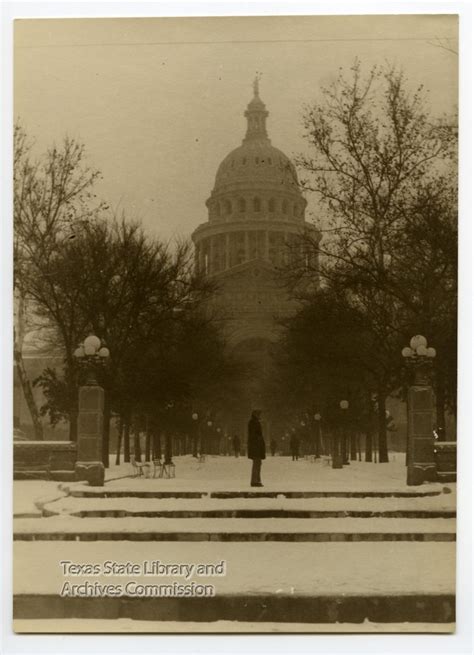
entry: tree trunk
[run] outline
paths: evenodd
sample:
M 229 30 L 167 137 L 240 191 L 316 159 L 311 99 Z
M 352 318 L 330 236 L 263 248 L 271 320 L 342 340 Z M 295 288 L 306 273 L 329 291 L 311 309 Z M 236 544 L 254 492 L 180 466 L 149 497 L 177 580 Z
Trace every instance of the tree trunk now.
M 368 462 L 372 462 L 373 460 L 373 449 L 372 430 L 370 426 L 366 431 L 365 438 L 365 461 Z
M 125 421 L 124 430 L 124 462 L 130 462 L 130 421 L 128 416 Z
M 140 437 L 140 433 L 138 429 L 133 430 L 134 444 L 134 450 L 135 460 L 138 462 L 142 461 L 141 460 L 141 448 Z
M 109 395 L 105 389 L 104 391 L 104 404 L 103 421 L 102 444 L 102 460 L 105 468 L 109 468 L 109 452 L 110 430 L 111 411 Z
M 32 420 L 35 437 L 36 440 L 44 440 L 43 427 L 37 406 L 34 397 L 31 384 L 27 374 L 21 352 L 17 344 L 14 344 L 14 359 L 18 376 L 21 386 Z
M 119 421 L 119 426 L 117 440 L 117 444 L 116 455 L 115 464 L 118 465 L 120 464 L 120 458 L 122 442 L 122 438 L 124 430 L 124 428 L 122 418 L 120 418 Z
M 354 461 L 357 460 L 357 439 L 356 434 L 352 431 L 350 435 L 350 459 Z
M 146 462 L 150 462 L 151 456 L 151 436 L 150 431 L 147 426 L 146 434 L 145 447 L 145 460 Z
M 161 460 L 162 455 L 161 442 L 161 432 L 155 431 L 153 435 L 154 451 L 154 459 Z
M 378 414 L 378 432 L 379 436 L 378 440 L 379 452 L 379 463 L 388 463 L 387 432 L 386 407 L 386 396 L 385 391 L 381 388 L 379 388 L 377 396 Z

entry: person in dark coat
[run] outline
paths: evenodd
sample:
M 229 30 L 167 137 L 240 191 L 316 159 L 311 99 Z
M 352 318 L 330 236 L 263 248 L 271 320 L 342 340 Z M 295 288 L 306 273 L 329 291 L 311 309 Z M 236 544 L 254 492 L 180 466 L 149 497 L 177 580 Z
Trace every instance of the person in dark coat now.
M 248 425 L 248 439 L 247 446 L 248 458 L 253 460 L 251 475 L 251 486 L 263 486 L 261 479 L 261 465 L 266 456 L 266 450 L 260 421 L 261 411 L 259 410 L 253 410 Z
M 233 448 L 235 456 L 235 457 L 239 457 L 241 448 L 240 437 L 239 439 L 238 435 L 234 435 L 233 440 Z
M 299 438 L 294 432 L 291 436 L 290 443 L 290 447 L 293 461 L 298 460 L 299 456 Z

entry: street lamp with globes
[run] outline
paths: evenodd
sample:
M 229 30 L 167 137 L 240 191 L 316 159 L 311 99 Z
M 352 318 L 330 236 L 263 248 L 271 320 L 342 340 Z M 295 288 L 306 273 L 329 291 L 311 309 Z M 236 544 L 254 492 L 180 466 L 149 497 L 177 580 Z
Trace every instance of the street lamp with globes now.
M 407 435 L 407 485 L 414 485 L 435 481 L 437 477 L 434 456 L 433 415 L 433 392 L 431 384 L 431 376 L 436 350 L 428 345 L 426 338 L 422 335 L 416 335 L 410 339 L 410 346 L 404 347 L 401 352 L 407 366 L 413 373 L 413 378 L 408 390 L 407 400 L 408 410 Z
M 314 413 L 314 419 L 316 428 L 315 433 L 315 458 L 320 458 L 321 438 L 321 415 L 318 413 Z
M 198 447 L 199 431 L 198 424 L 199 416 L 197 412 L 193 412 L 191 416 L 193 423 L 193 457 L 197 458 L 198 456 Z

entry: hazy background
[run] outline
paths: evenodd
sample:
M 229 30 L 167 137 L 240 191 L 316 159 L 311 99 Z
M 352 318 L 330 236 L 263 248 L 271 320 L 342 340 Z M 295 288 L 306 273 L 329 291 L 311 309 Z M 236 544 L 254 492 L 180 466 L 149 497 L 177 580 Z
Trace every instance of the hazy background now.
M 104 179 L 96 188 L 111 206 L 141 220 L 149 230 L 166 238 L 188 234 L 207 217 L 205 202 L 213 186 L 217 167 L 230 150 L 240 145 L 247 125 L 243 113 L 252 95 L 252 82 L 257 70 L 263 74 L 259 92 L 269 111 L 268 130 L 273 144 L 291 156 L 305 149 L 301 124 L 302 106 L 319 98 L 319 86 L 334 80 L 340 67 L 349 68 L 357 56 L 365 68 L 386 62 L 402 66 L 412 86 L 422 83 L 429 90 L 434 114 L 454 113 L 457 105 L 457 55 L 438 45 L 457 50 L 457 17 L 437 15 L 407 16 L 286 17 L 91 19 L 15 20 L 15 71 L 14 86 L 15 118 L 20 118 L 40 152 L 67 133 L 86 144 L 89 165 L 102 171 Z

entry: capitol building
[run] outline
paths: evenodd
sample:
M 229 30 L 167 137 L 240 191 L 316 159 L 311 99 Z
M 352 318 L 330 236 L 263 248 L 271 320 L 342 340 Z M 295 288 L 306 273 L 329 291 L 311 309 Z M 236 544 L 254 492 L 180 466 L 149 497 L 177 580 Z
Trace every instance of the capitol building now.
M 304 220 L 307 203 L 300 190 L 296 170 L 289 158 L 273 145 L 268 135 L 266 122 L 269 114 L 260 96 L 258 78 L 253 85 L 253 96 L 244 113 L 247 123 L 247 129 L 241 145 L 231 151 L 217 168 L 214 187 L 207 201 L 208 221 L 198 226 L 192 236 L 195 247 L 196 268 L 215 281 L 216 289 L 212 303 L 224 318 L 227 343 L 247 366 L 249 374 L 244 403 L 235 408 L 229 429 L 243 435 L 243 426 L 252 408 L 258 406 L 265 412 L 263 386 L 265 377 L 271 365 L 270 354 L 271 346 L 278 338 L 280 329 L 279 320 L 296 310 L 295 301 L 291 299 L 281 276 L 281 269 L 304 256 L 300 236 L 305 231 L 311 231 L 312 241 L 318 241 L 320 236 L 316 228 Z M 267 414 L 267 436 L 270 429 L 270 418 Z M 315 270 L 317 262 L 311 261 L 311 269 Z

